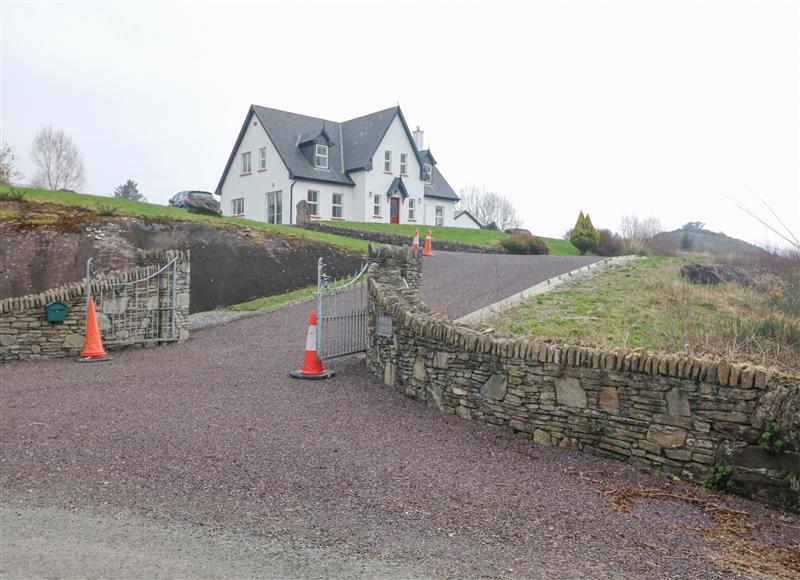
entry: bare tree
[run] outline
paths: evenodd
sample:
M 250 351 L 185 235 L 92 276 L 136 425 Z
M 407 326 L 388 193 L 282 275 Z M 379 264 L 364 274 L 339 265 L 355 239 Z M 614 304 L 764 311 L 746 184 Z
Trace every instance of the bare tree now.
M 84 165 L 80 154 L 71 137 L 61 130 L 54 130 L 52 126 L 47 126 L 39 130 L 34 139 L 32 154 L 37 173 L 34 179 L 34 184 L 51 190 L 70 189 L 76 189 L 82 187 L 84 183 Z
M 17 158 L 13 147 L 6 143 L 0 143 L 0 185 L 10 185 L 14 182 L 22 179 L 22 174 L 16 167 Z
M 660 221 L 653 216 L 642 219 L 635 215 L 624 215 L 620 220 L 619 230 L 622 238 L 623 250 L 626 253 L 643 253 L 646 245 L 659 233 L 664 230 Z
M 521 220 L 515 207 L 507 198 L 499 194 L 487 190 L 483 187 L 472 185 L 461 188 L 459 208 L 468 210 L 484 227 L 494 223 L 500 230 L 519 227 L 521 224 Z

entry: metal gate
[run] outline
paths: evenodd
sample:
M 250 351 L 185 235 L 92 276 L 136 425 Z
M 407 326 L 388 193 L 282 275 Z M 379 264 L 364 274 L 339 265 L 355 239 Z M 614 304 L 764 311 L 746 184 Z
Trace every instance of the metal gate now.
M 321 256 L 318 261 L 317 320 L 317 355 L 321 360 L 334 358 L 367 350 L 366 349 L 367 299 L 366 271 L 368 264 L 364 263 L 360 269 L 353 274 L 339 278 L 328 275 L 325 271 L 325 264 Z
M 127 276 L 98 276 L 92 266 L 92 258 L 88 259 L 86 267 L 86 296 L 87 306 L 90 296 L 94 298 L 99 327 L 105 343 L 116 346 L 146 342 L 160 343 L 177 340 L 176 313 L 177 256 L 165 264 L 151 267 L 143 274 L 137 273 Z

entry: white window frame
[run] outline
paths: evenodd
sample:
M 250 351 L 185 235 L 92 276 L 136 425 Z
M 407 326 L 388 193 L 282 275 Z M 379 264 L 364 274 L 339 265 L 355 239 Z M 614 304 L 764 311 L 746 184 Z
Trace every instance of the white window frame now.
M 236 198 L 231 200 L 231 209 L 232 215 L 236 216 L 240 216 L 244 215 L 244 197 Z
M 266 205 L 267 223 L 276 224 L 282 224 L 282 190 L 270 192 L 266 193 Z
M 416 221 L 416 206 L 415 204 L 416 200 L 412 198 L 408 198 L 408 221 Z
M 385 150 L 384 155 L 384 172 L 388 173 L 392 173 L 392 150 Z
M 382 196 L 379 194 L 373 194 L 373 217 L 379 217 L 382 215 L 381 210 L 382 212 Z
M 315 216 L 319 216 L 318 210 L 319 210 L 319 190 L 308 190 L 307 193 L 307 198 L 306 198 L 309 208 L 310 215 Z M 313 202 L 312 199 L 312 193 L 313 195 Z M 313 211 L 311 210 L 313 206 Z
M 423 169 L 426 173 L 428 177 L 425 181 L 425 183 L 430 184 L 432 183 L 432 165 L 427 163 L 423 163 Z
M 243 175 L 250 174 L 252 169 L 251 162 L 251 153 L 252 152 L 248 151 L 241 154 L 241 172 Z
M 444 206 L 435 206 L 435 226 L 444 226 Z
M 329 169 L 329 150 L 327 145 L 319 144 L 315 144 L 315 167 L 321 169 Z
M 331 218 L 343 219 L 343 193 L 332 193 L 332 205 Z M 338 195 L 339 203 L 336 202 Z M 336 214 L 338 209 L 338 215 Z
M 404 176 L 407 175 L 407 154 L 405 153 L 401 153 L 400 156 L 400 174 Z
M 265 170 L 266 168 L 267 152 L 267 148 L 262 146 L 259 150 L 260 157 L 259 162 L 259 169 L 261 170 Z

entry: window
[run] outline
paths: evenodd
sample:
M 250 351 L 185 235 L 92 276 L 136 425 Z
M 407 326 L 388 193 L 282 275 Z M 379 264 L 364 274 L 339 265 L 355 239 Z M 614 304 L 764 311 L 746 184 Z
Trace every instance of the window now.
M 444 206 L 435 206 L 435 226 L 444 226 Z
M 319 144 L 315 144 L 315 168 L 328 169 L 328 146 Z
M 388 150 L 386 150 L 384 156 L 384 171 L 387 172 L 391 173 L 392 171 L 392 152 Z
M 267 203 L 267 222 L 273 224 L 282 224 L 282 191 L 277 191 L 275 192 L 266 193 Z
M 232 215 L 237 216 L 244 214 L 244 198 L 237 198 L 231 200 L 231 211 Z
M 262 147 L 259 151 L 260 158 L 259 169 L 261 170 L 266 170 L 267 151 L 266 147 Z
M 400 156 L 400 174 L 403 175 L 407 175 L 407 154 L 405 153 L 401 153 Z
M 429 164 L 425 163 L 424 165 L 423 163 L 424 180 L 426 183 L 430 184 L 432 180 L 432 168 L 431 164 Z
M 343 194 L 339 193 L 332 193 L 332 218 L 343 218 Z
M 415 202 L 416 200 L 412 198 L 408 198 L 408 219 L 411 221 L 415 221 Z
M 319 192 L 312 190 L 308 190 L 307 194 L 307 198 L 309 213 L 314 216 L 319 215 L 318 210 L 318 200 Z
M 376 193 L 373 197 L 374 207 L 373 212 L 373 216 L 381 216 L 381 195 Z
M 241 174 L 247 174 L 251 173 L 251 153 L 250 151 L 242 153 L 242 161 Z

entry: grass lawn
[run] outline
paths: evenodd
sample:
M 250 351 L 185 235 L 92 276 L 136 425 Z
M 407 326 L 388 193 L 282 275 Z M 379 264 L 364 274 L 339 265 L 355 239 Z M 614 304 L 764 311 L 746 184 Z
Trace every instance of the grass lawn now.
M 35 203 L 50 203 L 83 210 L 89 210 L 104 216 L 128 216 L 157 221 L 189 221 L 248 226 L 278 232 L 285 235 L 315 239 L 348 249 L 367 253 L 368 242 L 342 236 L 321 232 L 233 217 L 216 217 L 190 213 L 186 210 L 169 206 L 140 202 L 124 199 L 92 195 L 63 191 L 53 191 L 38 189 L 13 188 L 14 192 L 23 193 L 24 200 Z M 0 219 L 24 219 L 28 216 L 13 212 L 0 206 Z M 8 186 L 0 186 L 0 203 L 5 193 L 6 199 L 12 188 Z M 31 223 L 47 223 L 47 216 L 38 216 L 33 220 L 25 220 Z M 57 220 L 59 216 L 52 216 L 53 221 Z
M 680 275 L 681 265 L 696 259 L 659 257 L 640 260 L 577 283 L 567 288 L 536 296 L 523 305 L 485 323 L 483 327 L 513 334 L 552 338 L 566 343 L 593 347 L 639 349 L 656 352 L 685 353 L 694 356 L 709 355 L 779 367 L 785 371 L 800 368 L 800 319 L 780 312 L 770 306 L 771 287 L 758 285 L 754 288 L 744 288 L 731 284 L 708 286 L 688 284 Z
M 226 310 L 237 311 L 252 311 L 261 310 L 290 302 L 301 300 L 313 296 L 316 292 L 318 286 L 314 285 L 281 294 L 264 297 L 227 307 Z
M 499 241 L 509 235 L 501 231 L 446 227 L 426 226 L 422 225 L 327 221 L 328 225 L 403 235 L 413 239 L 415 229 L 419 228 L 422 244 L 427 230 L 430 229 L 433 240 L 437 239 L 485 246 L 498 245 Z M 579 255 L 579 251 L 567 240 L 548 238 L 542 237 L 550 250 L 550 255 Z

